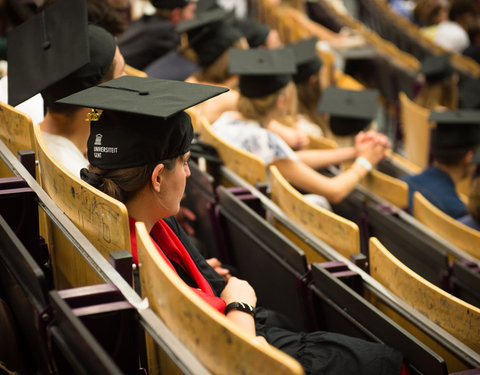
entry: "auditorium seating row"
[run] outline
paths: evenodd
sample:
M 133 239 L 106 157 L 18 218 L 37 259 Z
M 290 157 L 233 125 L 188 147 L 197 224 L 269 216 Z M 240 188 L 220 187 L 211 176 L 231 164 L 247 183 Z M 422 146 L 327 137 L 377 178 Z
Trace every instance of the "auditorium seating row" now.
M 14 276 L 14 280 L 2 285 L 2 289 L 7 285 L 16 290 L 20 285 L 29 298 L 35 298 L 29 294 L 40 289 L 45 302 L 26 310 L 28 314 L 34 314 L 36 319 L 42 318 L 47 322 L 54 316 L 50 313 L 44 314 L 44 310 L 59 305 L 68 312 L 72 310 L 71 316 L 84 317 L 87 327 L 89 319 L 96 321 L 100 312 L 107 316 L 116 316 L 118 320 L 106 318 L 111 324 L 124 327 L 124 321 L 133 322 L 125 325 L 126 332 L 122 331 L 117 333 L 138 337 L 138 340 L 117 340 L 107 333 L 106 338 L 112 340 L 116 344 L 123 342 L 128 343 L 126 351 L 131 355 L 108 352 L 109 347 L 107 343 L 101 343 L 108 353 L 106 357 L 110 357 L 116 365 L 122 367 L 121 371 L 130 372 L 134 357 L 141 355 L 142 341 L 140 332 L 147 331 L 151 339 L 147 340 L 146 349 L 149 371 L 159 370 L 170 374 L 169 366 L 183 373 L 223 372 L 205 352 L 205 346 L 200 344 L 191 333 L 179 331 L 179 327 L 198 329 L 197 324 L 208 319 L 213 323 L 209 331 L 215 338 L 216 326 L 222 333 L 226 328 L 229 333 L 227 340 L 235 351 L 231 358 L 222 364 L 227 366 L 233 364 L 246 373 L 262 373 L 255 366 L 259 366 L 270 371 L 278 366 L 286 373 L 300 373 L 299 365 L 271 347 L 260 348 L 244 337 L 224 320 L 204 306 L 199 307 L 196 300 L 171 279 L 175 276 L 157 271 L 163 266 L 153 250 L 148 252 L 148 243 L 144 246 L 148 253 L 140 256 L 151 257 L 153 261 L 146 261 L 141 263 L 150 266 L 155 264 L 159 267 L 141 269 L 142 285 L 149 285 L 153 282 L 162 284 L 162 288 L 145 288 L 151 306 L 156 315 L 139 298 L 105 260 L 114 251 L 129 248 L 128 237 L 125 232 L 126 214 L 125 208 L 120 204 L 99 193 L 61 168 L 42 147 L 41 136 L 36 128 L 38 154 L 40 165 L 43 188 L 52 196 L 61 207 L 54 206 L 36 182 L 14 158 L 4 145 L 0 144 L 0 152 L 8 167 L 25 180 L 27 188 L 33 190 L 33 204 L 28 212 L 36 213 L 36 203 L 41 208 L 38 221 L 45 220 L 45 227 L 40 227 L 48 245 L 48 251 L 32 251 L 35 256 L 35 263 L 29 262 L 32 269 L 36 263 L 41 270 L 29 270 Z M 240 264 L 246 259 L 243 255 L 231 256 L 231 260 L 248 279 L 257 276 L 257 280 L 250 280 L 258 290 L 260 301 L 265 300 L 265 306 L 278 309 L 291 317 L 299 317 L 294 322 L 307 328 L 317 328 L 348 333 L 357 336 L 386 342 L 402 350 L 405 354 L 415 373 L 446 373 L 446 360 L 450 372 L 480 366 L 476 358 L 477 354 L 437 327 L 432 328 L 431 323 L 423 317 L 424 330 L 438 333 L 435 337 L 449 349 L 432 351 L 416 338 L 383 315 L 364 299 L 352 298 L 357 295 L 336 279 L 341 280 L 358 289 L 360 285 L 371 294 L 379 298 L 377 289 L 383 290 L 369 278 L 369 283 L 377 287 L 367 286 L 364 278 L 368 276 L 360 269 L 350 264 L 346 258 L 340 257 L 335 259 L 333 250 L 323 243 L 322 247 L 328 249 L 327 256 L 320 256 L 315 260 L 323 262 L 309 270 L 305 258 L 298 248 L 296 252 L 301 257 L 284 254 L 269 254 L 276 259 L 282 259 L 284 268 L 294 275 L 295 283 L 276 290 L 290 290 L 289 296 L 298 303 L 284 303 L 284 295 L 276 296 L 266 292 L 269 284 L 262 286 L 263 280 L 258 278 L 262 271 L 253 272 L 250 264 Z M 63 360 L 52 360 L 59 352 L 70 361 L 75 355 L 72 344 L 66 339 L 57 339 L 62 348 L 54 351 L 51 345 L 39 345 L 38 348 L 51 348 L 33 351 L 40 357 L 38 365 L 67 366 Z M 340 307 L 333 297 L 328 294 L 331 290 L 325 287 L 326 280 L 316 284 L 308 284 L 309 279 L 328 279 L 329 274 L 336 276 L 330 281 L 346 290 L 342 294 L 336 293 L 335 298 L 342 296 L 367 307 Z M 240 231 L 226 229 L 224 220 L 220 230 L 213 231 L 218 237 L 222 235 L 232 249 L 239 241 L 232 236 Z M 131 261 L 128 256 L 124 263 L 118 261 L 117 270 L 122 271 L 120 264 L 127 264 L 123 276 L 131 283 Z M 385 321 L 385 332 L 396 332 L 383 338 L 382 330 L 377 332 L 379 326 L 369 327 L 367 322 Z M 5 105 L 2 109 L 2 113 L 10 112 L 12 118 L 23 118 L 23 123 L 28 124 L 28 118 Z M 46 275 L 39 278 L 51 281 L 34 281 L 34 287 L 28 287 L 25 281 L 42 272 Z M 180 298 L 187 312 L 182 314 L 170 309 L 180 303 L 176 298 Z M 300 304 L 301 299 L 313 291 L 316 297 L 310 299 L 314 304 Z M 271 277 L 279 283 L 293 280 L 281 273 Z M 393 296 L 385 292 L 383 298 L 398 307 L 399 301 Z M 98 341 L 106 336 L 89 327 Z M 450 358 L 448 353 L 452 346 L 457 355 L 460 350 L 461 356 Z M 65 214 L 78 226 L 90 242 L 69 222 Z M 77 349 L 81 351 L 94 350 L 99 353 L 94 344 L 85 344 L 90 348 Z M 402 309 L 411 310 L 407 313 L 402 310 L 402 316 L 411 316 L 413 310 L 405 305 Z M 286 246 L 277 244 L 270 247 L 270 251 L 277 251 Z M 39 328 L 35 336 L 39 341 L 45 334 Z M 351 314 L 362 310 L 369 311 L 352 318 Z M 4 262 L 11 261 L 12 256 L 5 252 Z M 18 208 L 8 210 L 15 213 L 27 212 Z M 52 355 L 43 356 L 42 350 L 51 350 Z M 258 261 L 257 266 L 264 266 L 272 262 Z M 14 295 L 9 301 L 11 305 L 17 307 Z M 72 331 L 68 328 L 64 328 L 64 335 L 71 335 Z M 78 366 L 84 362 L 73 361 L 69 366 Z M 252 239 L 261 245 L 265 242 L 257 237 Z M 30 234 L 34 230 L 30 227 L 27 238 L 36 238 Z M 264 234 L 253 229 L 249 229 L 248 233 Z M 162 361 L 157 360 L 158 352 L 163 353 Z M 157 315 L 167 324 L 168 329 L 163 326 Z M 422 322 L 422 317 L 416 312 L 416 319 Z M 238 351 L 245 353 L 245 357 L 238 356 Z M 78 321 L 73 323 L 77 328 L 81 326 Z M 327 260 L 335 260 L 334 264 L 328 264 Z M 188 325 L 183 319 L 189 315 Z M 381 316 L 373 320 L 367 316 Z M 106 323 L 101 323 L 99 327 L 107 327 Z M 241 210 L 234 209 L 232 213 L 239 213 Z M 186 314 L 193 311 L 188 309 L 196 309 L 194 314 Z M 48 216 L 42 219 L 42 211 Z M 82 341 L 77 340 L 78 345 L 83 346 Z M 141 327 L 135 325 L 140 319 Z M 259 223 L 255 219 L 253 228 Z M 10 273 L 12 267 L 6 263 Z M 339 314 L 343 310 L 350 314 Z M 158 327 L 163 327 L 163 331 L 157 331 Z M 9 140 L 13 145 L 14 141 L 11 136 Z M 96 317 L 90 318 L 89 311 Z M 343 321 L 349 321 L 353 328 Z M 281 236 L 281 241 L 289 241 Z M 200 360 L 192 360 L 192 355 Z M 62 299 L 67 303 L 57 302 Z M 262 258 L 261 252 L 256 256 Z M 22 197 L 22 205 L 26 206 Z M 125 362 L 117 360 L 121 357 Z M 274 231 L 270 224 L 269 230 Z M 86 337 L 87 342 L 93 341 Z M 15 134 L 22 134 L 18 130 Z M 241 219 L 240 223 L 247 222 Z M 178 340 L 183 342 L 187 349 Z M 35 168 L 29 170 L 33 173 Z M 99 298 L 104 295 L 106 299 Z M 311 306 L 317 306 L 316 310 Z M 300 319 L 300 313 L 304 318 Z
M 295 8 L 287 4 L 278 6 L 274 0 L 260 0 L 255 2 L 254 7 L 259 19 L 273 27 L 278 29 L 284 41 L 291 42 L 315 35 L 314 28 L 309 24 L 317 22 L 335 31 L 339 31 L 343 27 L 348 28 L 365 40 L 366 46 L 362 47 L 372 50 L 368 56 L 346 59 L 346 72 L 352 71 L 364 86 L 379 89 L 385 110 L 385 122 L 396 149 L 397 143 L 401 138 L 401 130 L 399 126 L 400 117 L 398 101 L 398 94 L 405 91 L 410 97 L 414 95 L 418 87 L 416 80 L 420 64 L 415 57 L 399 49 L 392 43 L 379 36 L 375 31 L 368 28 L 361 22 L 347 14 L 341 13 L 328 1 L 324 0 L 300 2 L 304 5 L 297 4 Z M 349 87 L 347 78 L 347 85 L 343 85 L 344 79 L 348 75 L 336 73 L 333 67 L 327 69 L 329 75 L 324 81 L 326 85 L 334 85 L 345 88 Z M 321 52 L 321 57 L 328 63 L 333 64 L 334 59 Z M 303 14 L 304 18 L 299 17 L 299 13 Z M 302 18 L 303 22 L 297 21 Z
M 384 38 L 390 41 L 403 50 L 420 59 L 422 59 L 429 55 L 438 55 L 446 53 L 446 51 L 425 37 L 420 31 L 418 27 L 405 18 L 396 15 L 384 0 L 360 0 L 356 3 L 359 5 L 359 18 L 366 25 L 377 32 Z M 453 54 L 451 63 L 459 72 L 463 76 L 477 78 L 480 74 L 480 65 L 469 57 L 457 54 Z
M 37 149 L 43 190 L 23 166 L 18 163 L 4 143 L 0 143 L 0 154 L 8 169 L 20 178 L 3 180 L 6 216 L 21 213 L 19 221 L 12 224 L 20 234 L 24 223 L 25 260 L 17 273 L 15 259 L 22 246 L 14 237 L 2 250 L 2 263 L 9 278 L 2 282 L 2 290 L 9 290 L 8 303 L 15 315 L 30 323 L 20 327 L 32 341 L 22 339 L 37 359 L 32 366 L 65 368 L 72 372 L 131 373 L 138 369 L 138 357 L 143 357 L 143 363 L 150 373 L 261 373 L 267 372 L 299 374 L 303 371 L 295 361 L 272 347 L 259 345 L 246 337 L 226 320 L 196 299 L 188 288 L 183 288 L 152 247 L 148 234 L 140 224 L 137 228 L 141 263 L 140 272 L 141 283 L 151 307 L 131 289 L 132 267 L 129 251 L 128 219 L 125 206 L 100 193 L 63 169 L 45 149 L 39 130 L 35 129 L 36 144 L 32 144 L 32 131 L 22 132 L 32 126 L 29 118 L 6 105 L 1 106 L 7 130 L 13 124 L 15 130 L 2 140 L 18 152 L 20 147 Z M 213 201 L 230 198 L 231 203 L 211 206 L 216 213 L 216 244 L 223 252 L 222 259 L 227 259 L 256 287 L 261 304 L 281 311 L 301 328 L 330 330 L 387 343 L 403 351 L 412 373 L 424 374 L 453 372 L 480 366 L 478 355 L 478 314 L 474 308 L 433 288 L 440 296 L 429 299 L 451 307 L 447 313 L 458 312 L 461 321 L 470 324 L 467 330 L 450 320 L 463 344 L 387 291 L 367 274 L 318 239 L 311 243 L 324 249 L 308 253 L 297 247 L 294 253 L 287 249 L 295 245 L 262 218 L 241 206 L 245 200 L 258 208 L 260 199 L 253 188 L 240 193 L 242 200 L 221 187 Z M 371 239 L 370 269 L 380 270 L 371 256 L 391 258 L 383 247 Z M 407 320 L 404 326 L 415 324 L 428 337 L 420 339 L 396 321 Z M 19 146 L 14 136 L 28 134 L 28 146 Z M 80 359 L 93 351 L 101 358 L 90 362 Z M 272 244 L 267 246 L 269 252 L 260 252 L 270 231 Z M 212 355 L 222 341 L 225 356 Z M 20 289 L 31 306 L 26 306 L 16 293 Z M 436 307 L 425 313 L 432 320 L 445 320 L 432 315 Z M 40 233 L 46 239 L 46 248 L 33 233 Z M 36 174 L 35 165 L 27 158 L 30 173 Z M 404 273 L 418 282 L 424 283 L 405 268 Z M 399 315 L 393 320 L 385 313 L 387 309 Z M 246 233 L 247 245 L 234 248 L 243 241 L 242 233 Z M 252 257 L 242 256 L 246 248 L 252 251 Z M 118 273 L 104 258 L 112 258 Z M 270 277 L 258 278 L 272 268 Z M 142 351 L 143 331 L 148 337 Z M 272 284 L 281 293 L 271 294 Z M 213 182 L 212 178 L 204 175 L 201 180 Z M 73 340 L 77 334 L 75 328 L 84 339 Z M 309 268 L 306 262 L 321 262 Z M 402 268 L 393 259 L 391 267 Z M 58 207 L 46 196 L 45 191 L 54 199 Z M 212 184 L 201 187 L 212 192 Z M 276 271 L 269 264 L 280 264 Z M 10 194 L 18 194 L 18 203 Z M 289 220 L 289 227 L 296 228 Z
M 424 333 L 415 337 L 441 355 L 447 362 L 449 371 L 462 369 L 451 354 L 458 349 L 446 348 L 457 340 L 439 344 L 443 339 L 428 337 L 433 332 L 425 333 L 425 317 L 417 312 L 402 310 L 400 301 L 386 302 L 392 295 L 387 292 L 366 273 L 354 265 L 328 245 L 294 222 L 276 205 L 257 190 L 241 180 L 238 176 L 234 177 L 222 167 L 222 174 L 235 185 L 243 185 L 243 188 L 236 187 L 228 188 L 221 186 L 213 189 L 214 179 L 205 175 L 200 169 L 191 165 L 192 175 L 187 186 L 187 195 L 195 204 L 190 206 L 198 216 L 196 231 L 205 235 L 220 232 L 216 228 L 220 227 L 222 235 L 231 239 L 215 238 L 203 240 L 218 246 L 210 245 L 208 256 L 216 256 L 231 263 L 256 289 L 261 303 L 279 310 L 297 322 L 302 322 L 305 328 L 312 327 L 318 328 L 318 322 L 309 320 L 309 315 L 305 316 L 305 308 L 299 308 L 298 301 L 303 295 L 298 289 L 299 279 L 310 269 L 305 267 L 305 261 L 311 265 L 311 272 L 314 278 L 318 269 L 333 267 L 335 275 L 364 298 L 363 302 L 368 301 L 380 309 L 411 334 L 414 330 L 411 325 L 419 327 Z M 382 271 L 382 266 L 376 265 L 373 256 L 378 256 L 379 251 L 390 260 L 394 257 L 376 240 L 371 240 L 370 251 L 370 267 Z M 290 276 L 284 271 L 286 275 L 275 277 L 280 259 L 286 260 L 289 264 Z M 478 311 L 475 307 L 458 300 L 435 287 L 430 287 L 450 300 L 455 300 L 465 307 Z M 327 287 L 324 291 L 330 298 L 337 302 L 336 291 Z M 395 267 L 400 267 L 409 275 L 414 274 L 397 260 L 392 260 Z M 281 290 L 282 297 L 279 301 L 271 291 L 274 285 Z M 268 248 L 276 254 L 274 262 L 266 260 Z M 364 259 L 357 254 L 352 258 L 362 265 Z M 441 319 L 425 313 L 438 323 Z M 306 218 L 306 221 L 318 223 L 314 218 Z M 355 318 L 365 324 L 361 314 Z M 408 289 L 423 290 L 417 285 Z M 295 246 L 296 251 L 288 250 L 288 242 L 290 247 Z M 278 242 L 282 236 L 287 243 Z M 386 278 L 390 279 L 391 273 L 389 269 Z M 320 223 L 325 229 L 329 223 Z M 291 298 L 291 303 L 286 303 L 286 298 Z M 264 249 L 260 252 L 256 250 L 259 246 Z M 309 306 L 304 301 L 300 306 Z M 382 278 L 376 272 L 375 277 Z M 421 279 L 415 274 L 414 279 Z M 345 309 L 351 314 L 353 310 Z M 429 284 L 422 279 L 421 283 Z M 287 280 L 291 280 L 289 288 Z
M 380 236 L 392 246 L 394 254 L 416 271 L 434 283 L 452 291 L 446 280 L 454 280 L 456 292 L 478 306 L 478 294 L 472 298 L 466 296 L 472 291 L 470 282 L 476 278 L 475 284 L 479 286 L 478 260 L 449 244 L 433 236 L 411 217 L 390 205 L 385 206 L 385 202 L 364 189 L 359 189 L 341 204 L 334 208 L 344 216 L 351 219 L 350 221 L 324 210 L 312 206 L 274 171 L 270 170 L 271 199 L 280 206 L 286 214 L 294 218 L 311 232 L 316 235 L 347 257 L 361 252 L 368 254 L 368 241 L 371 235 Z M 253 184 L 265 179 L 265 167 L 261 161 L 244 152 L 224 143 L 210 131 L 208 125 L 200 130 L 204 140 L 214 145 L 227 165 Z M 452 254 L 459 258 L 454 267 L 458 273 L 453 279 L 448 277 L 451 271 L 448 267 L 448 254 Z M 385 190 L 386 176 L 380 179 L 374 174 L 371 178 L 375 181 L 365 184 L 371 187 L 378 186 L 380 192 Z M 406 186 L 403 195 L 403 201 L 406 202 Z M 464 263 L 472 265 L 473 269 L 466 268 Z M 260 175 L 253 176 L 255 170 L 259 171 Z M 465 270 L 468 276 L 462 277 Z M 390 186 L 387 191 L 394 192 Z M 471 264 L 465 260 L 474 261 Z M 367 246 L 362 246 L 366 241 Z

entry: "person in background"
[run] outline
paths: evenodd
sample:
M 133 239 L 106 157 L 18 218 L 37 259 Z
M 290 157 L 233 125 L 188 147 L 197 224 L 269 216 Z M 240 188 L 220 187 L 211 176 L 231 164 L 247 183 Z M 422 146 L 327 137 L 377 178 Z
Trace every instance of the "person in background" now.
M 458 86 L 459 76 L 453 69 L 450 63 L 450 56 L 447 54 L 437 56 L 433 55 L 425 58 L 422 63 L 419 73 L 423 75 L 424 79 L 424 83 L 414 100 L 418 105 L 431 110 L 448 109 L 453 110 L 458 108 Z
M 467 56 L 471 58 L 480 64 L 480 16 L 476 16 L 478 17 L 473 21 L 468 30 L 468 34 L 470 39 L 470 46 L 463 51 L 463 55 Z
M 186 41 L 182 53 L 187 59 L 197 64 L 201 68 L 186 80 L 187 82 L 213 84 L 233 89 L 220 97 L 201 103 L 194 107 L 198 114 L 205 117 L 210 123 L 214 122 L 222 113 L 234 109 L 238 98 L 238 93 L 235 89 L 238 84 L 238 77 L 229 72 L 229 66 L 230 52 L 232 48 L 248 48 L 247 41 L 241 32 L 228 17 L 228 13 L 223 8 L 201 13 L 197 19 L 185 22 L 178 26 L 178 30 L 187 36 L 183 39 Z
M 329 133 L 339 146 L 344 147 L 353 146 L 355 142 L 355 138 L 358 133 L 362 131 L 373 130 L 376 128 L 375 118 L 378 110 L 378 100 L 379 94 L 378 90 L 369 89 L 359 90 L 347 90 L 329 86 L 324 91 L 317 107 L 317 112 L 329 115 Z
M 413 16 L 413 11 L 415 7 L 415 1 L 411 0 L 390 0 L 389 5 L 390 7 L 396 14 L 409 20 L 412 20 Z
M 453 218 L 457 219 L 467 214 L 466 207 L 456 192 L 456 184 L 468 175 L 472 168 L 471 164 L 474 153 L 480 144 L 480 111 L 464 110 L 454 111 L 432 112 L 429 119 L 437 124 L 432 134 L 431 150 L 433 157 L 433 164 L 419 174 L 404 177 L 403 179 L 409 186 L 409 208 L 412 209 L 413 193 L 418 191 L 435 206 Z
M 302 191 L 314 194 L 306 198 L 328 207 L 328 202 L 324 202 L 323 196 L 329 202 L 337 203 L 347 196 L 375 164 L 383 158 L 385 147 L 389 146 L 386 137 L 371 132 L 359 134 L 355 140 L 355 146 L 332 150 L 303 150 L 295 152 L 276 134 L 269 130 L 269 122 L 290 112 L 291 100 L 296 99 L 292 76 L 296 71 L 295 58 L 292 49 L 281 49 L 271 50 L 262 49 L 258 50 L 231 50 L 230 72 L 240 74 L 239 85 L 240 94 L 236 111 L 225 112 L 213 125 L 213 131 L 225 141 L 254 154 L 263 160 L 266 166 L 275 165 L 287 180 Z M 337 164 L 350 160 L 356 160 L 349 169 L 333 178 L 329 178 L 315 171 L 333 164 Z M 347 112 L 350 108 L 344 107 L 341 102 L 336 104 L 343 108 L 343 112 Z
M 30 19 L 20 28 L 12 30 L 8 38 L 13 45 L 22 47 L 9 50 L 10 67 L 9 72 L 9 101 L 11 105 L 17 105 L 40 91 L 47 111 L 44 118 L 39 124 L 46 145 L 55 158 L 63 164 L 74 175 L 79 176 L 79 170 L 87 165 L 86 150 L 89 128 L 84 123 L 90 109 L 59 105 L 55 101 L 59 98 L 123 75 L 124 62 L 112 35 L 102 28 L 94 25 L 87 25 L 87 14 L 85 1 L 80 0 L 61 0 Z M 51 37 L 40 46 L 34 35 L 43 34 L 44 27 L 50 32 Z M 65 44 L 76 49 L 76 55 L 65 49 Z M 51 19 L 62 19 L 66 22 L 47 23 Z M 49 48 L 45 49 L 44 44 L 48 44 Z
M 440 23 L 448 20 L 448 5 L 445 1 L 441 0 L 428 0 L 423 3 L 425 7 L 421 16 L 422 10 L 419 9 L 419 17 L 422 17 L 421 26 L 421 31 L 424 36 L 434 42 L 436 36 L 437 30 Z M 417 5 L 417 9 L 422 5 Z
M 146 66 L 162 56 L 175 49 L 180 45 L 180 35 L 174 28 L 183 21 L 193 19 L 195 16 L 196 2 L 188 0 L 151 0 L 152 5 L 157 9 L 154 15 L 145 15 L 131 23 L 126 31 L 119 37 L 118 42 L 120 50 L 125 59 L 126 63 L 140 70 L 144 70 Z
M 459 53 L 462 53 L 470 44 L 470 40 L 467 33 L 468 26 L 473 20 L 474 15 L 471 0 L 453 0 L 450 7 L 449 14 L 449 19 L 442 22 L 438 25 L 434 41 L 438 45 L 448 51 Z

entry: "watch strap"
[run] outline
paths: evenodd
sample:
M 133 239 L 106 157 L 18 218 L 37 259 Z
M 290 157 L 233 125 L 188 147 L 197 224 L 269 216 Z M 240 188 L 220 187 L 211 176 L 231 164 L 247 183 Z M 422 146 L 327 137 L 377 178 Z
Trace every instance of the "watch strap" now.
M 233 302 L 228 304 L 225 308 L 224 313 L 225 315 L 232 310 L 236 310 L 244 312 L 250 314 L 250 315 L 255 316 L 255 308 L 249 304 L 241 302 Z

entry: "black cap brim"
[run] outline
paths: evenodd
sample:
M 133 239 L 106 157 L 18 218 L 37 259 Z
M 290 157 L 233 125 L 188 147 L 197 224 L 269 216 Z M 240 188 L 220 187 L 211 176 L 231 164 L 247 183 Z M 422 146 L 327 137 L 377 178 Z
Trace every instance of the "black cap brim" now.
M 102 109 L 166 118 L 229 90 L 227 88 L 209 85 L 195 84 L 178 81 L 127 76 L 123 76 L 114 80 L 109 81 L 74 94 L 57 101 L 59 103 Z

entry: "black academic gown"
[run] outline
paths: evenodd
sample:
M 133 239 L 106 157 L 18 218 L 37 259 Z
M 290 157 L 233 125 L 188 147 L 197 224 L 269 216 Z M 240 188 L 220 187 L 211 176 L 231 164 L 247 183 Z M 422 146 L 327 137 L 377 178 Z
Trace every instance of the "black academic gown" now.
M 402 354 L 386 345 L 375 343 L 339 334 L 320 331 L 310 333 L 294 332 L 270 325 L 272 311 L 257 306 L 255 313 L 256 334 L 265 337 L 267 342 L 295 358 L 304 367 L 306 374 L 359 375 L 400 375 L 402 363 Z M 219 296 L 225 285 L 222 277 L 211 268 L 197 249 L 190 241 L 187 235 L 175 219 L 172 217 L 164 220 L 181 241 L 201 272 L 211 285 L 215 294 Z
M 180 43 L 180 35 L 175 30 L 175 26 L 166 20 L 153 16 L 144 15 L 139 19 L 131 23 L 128 29 L 122 34 L 118 40 L 119 49 L 124 57 L 126 63 L 138 69 L 142 70 L 149 64 L 170 51 L 175 50 Z

